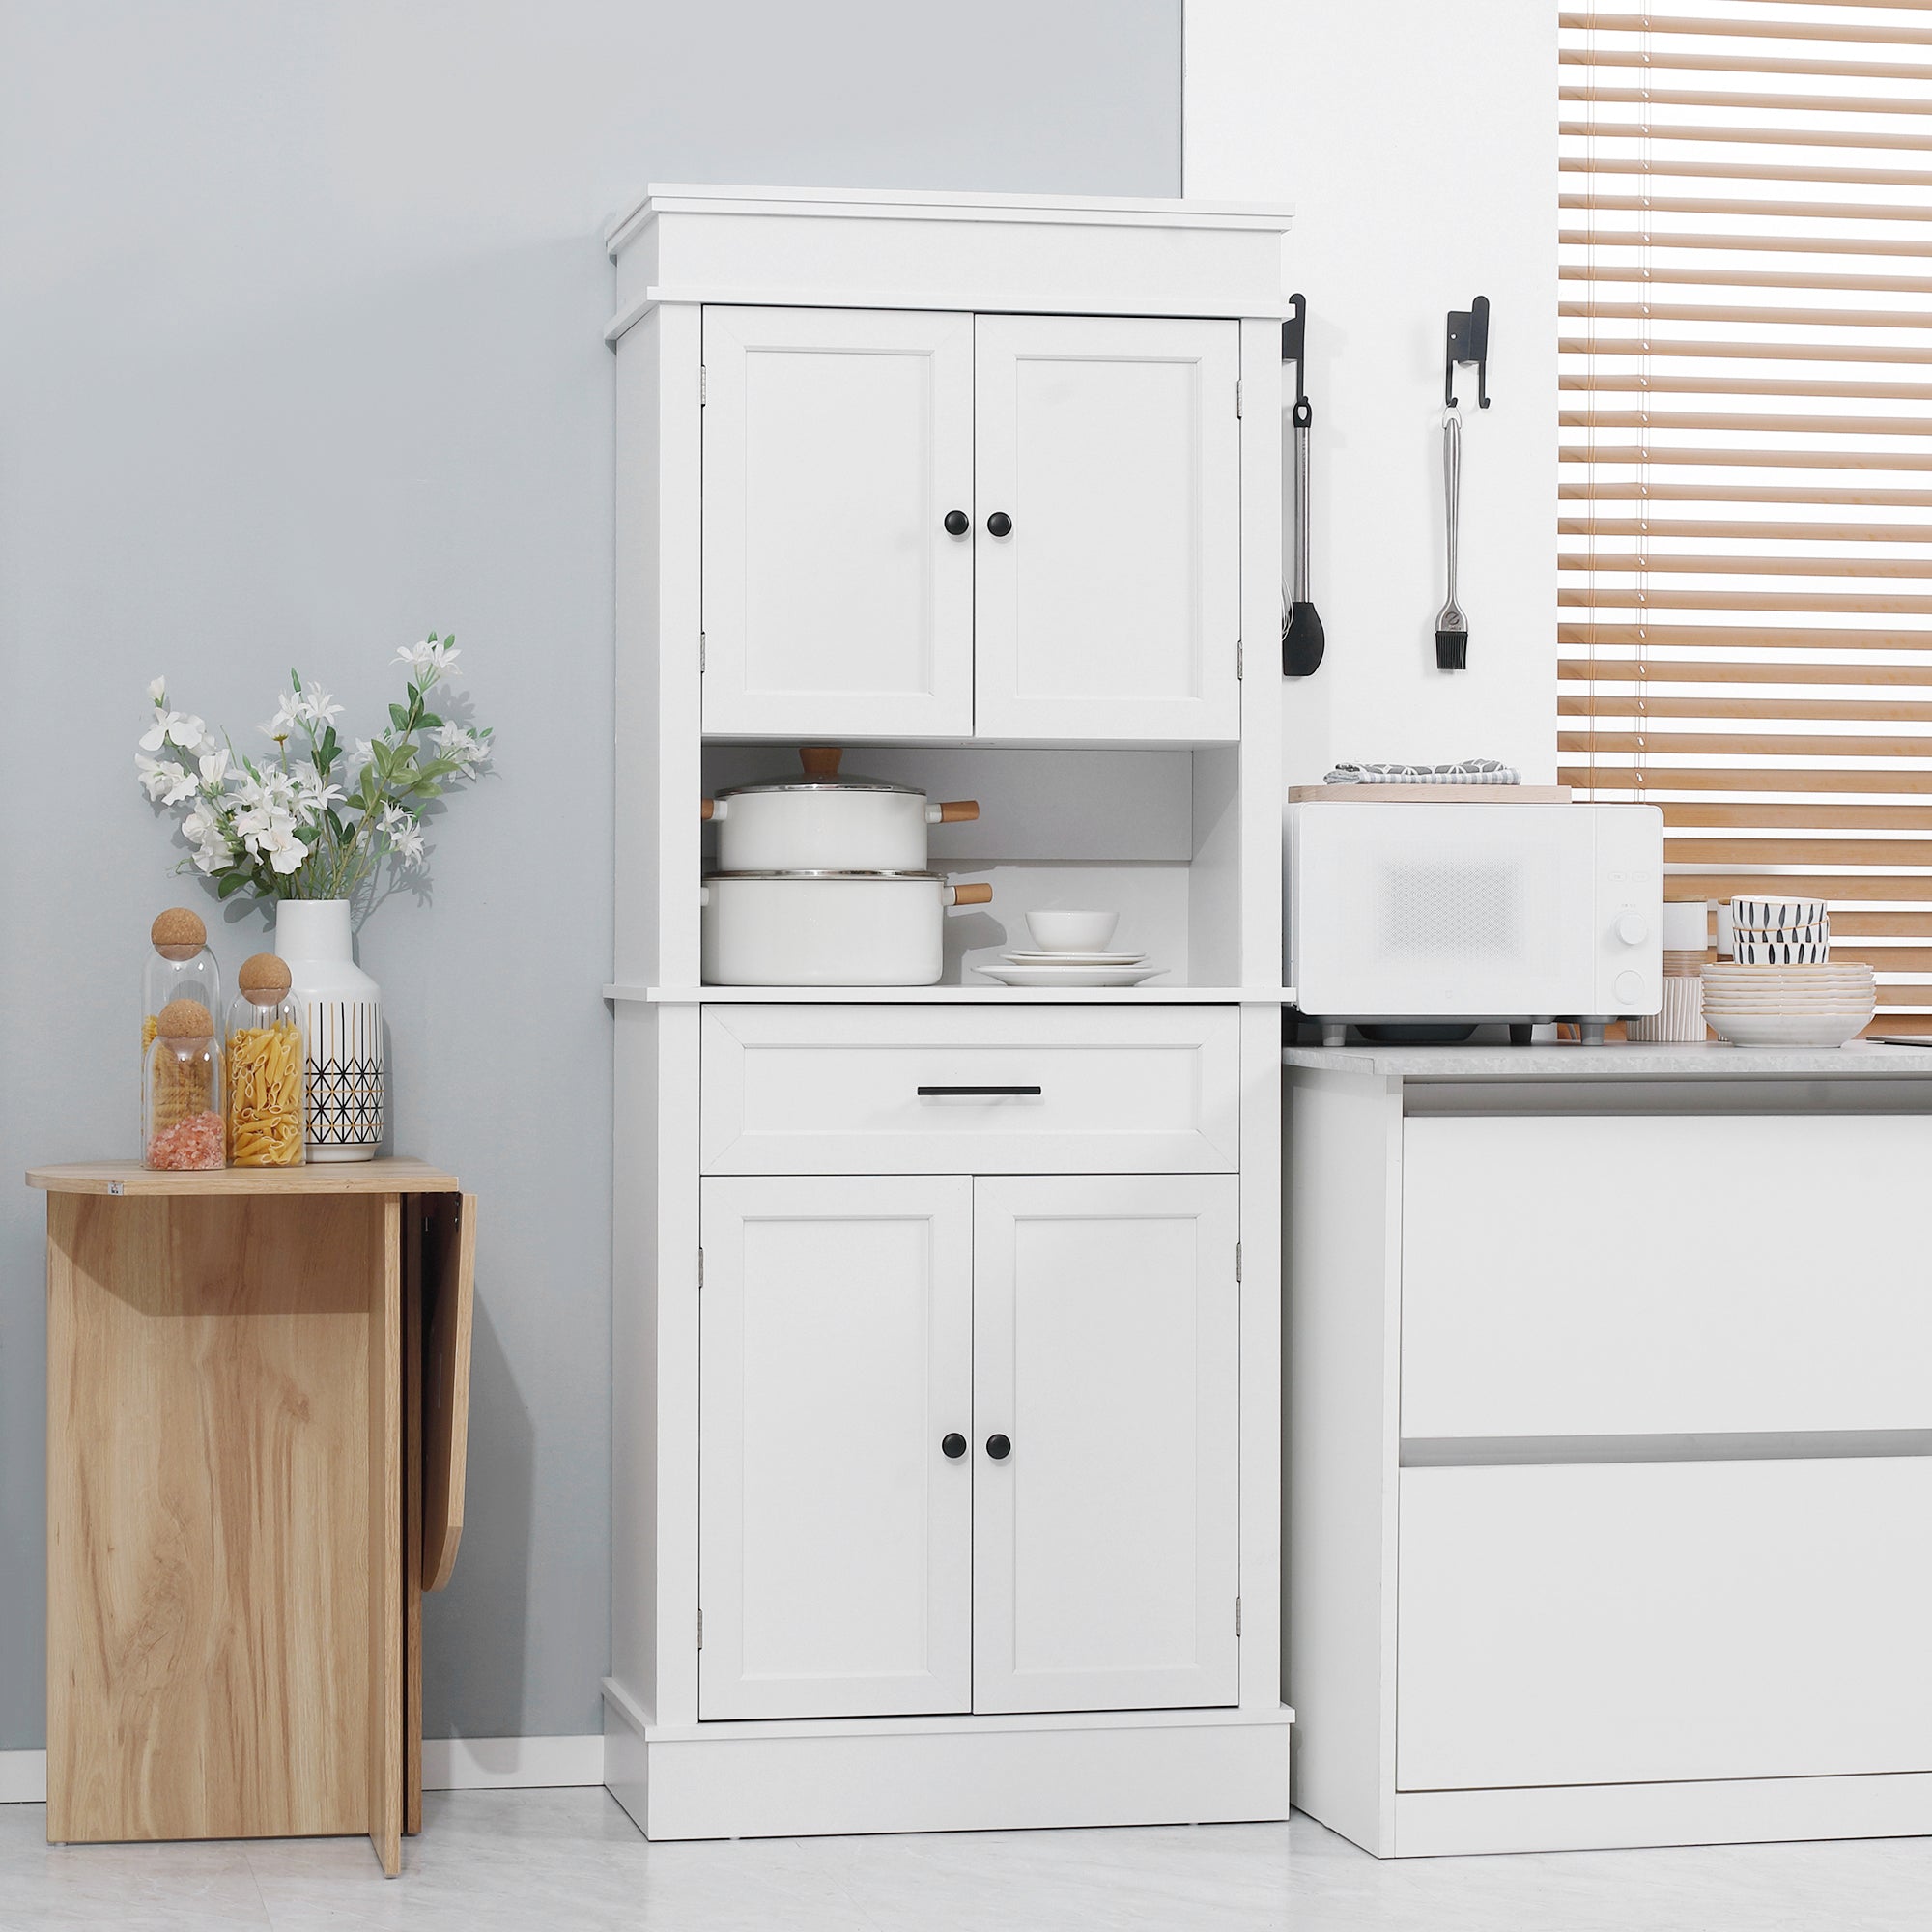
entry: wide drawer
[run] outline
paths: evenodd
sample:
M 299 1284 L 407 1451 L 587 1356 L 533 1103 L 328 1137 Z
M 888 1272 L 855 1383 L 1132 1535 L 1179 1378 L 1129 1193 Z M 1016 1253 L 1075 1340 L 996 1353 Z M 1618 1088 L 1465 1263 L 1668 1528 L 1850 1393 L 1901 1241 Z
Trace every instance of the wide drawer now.
M 1407 1437 L 1867 1431 L 1932 1428 L 1932 1257 L 1923 1236 L 1923 1179 L 1932 1169 L 1932 1117 L 1815 1116 L 1411 1119 L 1403 1127 L 1403 1435 Z
M 1404 1469 L 1400 1494 L 1398 1788 L 1416 1790 L 1922 1772 L 1932 1769 L 1932 1457 L 1676 1463 Z
M 1238 1166 L 1239 1012 L 1230 1008 L 1094 1009 L 1060 1007 L 970 1008 L 712 1006 L 704 1011 L 701 1049 L 702 1171 L 715 1174 L 1005 1172 L 1228 1172 Z

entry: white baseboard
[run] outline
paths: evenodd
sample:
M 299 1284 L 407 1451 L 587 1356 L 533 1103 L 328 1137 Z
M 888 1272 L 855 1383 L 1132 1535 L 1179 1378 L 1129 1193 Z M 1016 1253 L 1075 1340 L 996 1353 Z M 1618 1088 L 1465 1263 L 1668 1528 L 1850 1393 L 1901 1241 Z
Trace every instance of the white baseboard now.
M 46 1753 L 43 1750 L 0 1750 L 0 1804 L 37 1804 L 44 1802 L 46 1786 Z
M 425 1790 L 596 1786 L 604 1782 L 605 1740 L 600 1734 L 556 1736 L 424 1740 L 423 1779 Z M 0 1804 L 43 1804 L 46 1795 L 46 1755 L 43 1750 L 0 1751 Z

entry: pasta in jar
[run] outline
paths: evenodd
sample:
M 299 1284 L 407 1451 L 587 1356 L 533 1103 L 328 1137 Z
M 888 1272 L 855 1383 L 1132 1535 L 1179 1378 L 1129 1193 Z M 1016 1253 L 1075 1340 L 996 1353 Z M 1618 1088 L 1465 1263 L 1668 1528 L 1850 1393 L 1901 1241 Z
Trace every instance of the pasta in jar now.
M 273 954 L 258 954 L 244 963 L 238 978 L 240 989 L 231 1007 L 227 1047 L 226 1117 L 229 1161 L 237 1167 L 284 1167 L 302 1163 L 305 1156 L 304 1055 L 299 1004 L 291 992 L 287 964 Z

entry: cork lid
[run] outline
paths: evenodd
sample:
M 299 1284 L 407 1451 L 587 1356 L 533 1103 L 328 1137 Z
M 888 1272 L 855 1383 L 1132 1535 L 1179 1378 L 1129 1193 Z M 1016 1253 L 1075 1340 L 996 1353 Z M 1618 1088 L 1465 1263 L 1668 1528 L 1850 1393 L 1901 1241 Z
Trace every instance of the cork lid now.
M 208 1038 L 213 1037 L 213 1017 L 207 1007 L 197 1000 L 182 998 L 169 1002 L 162 1009 L 157 1020 L 157 1035 L 162 1037 L 181 1039 Z
M 292 983 L 290 970 L 286 962 L 276 954 L 263 952 L 250 956 L 240 968 L 237 983 L 240 990 L 259 1005 L 274 1005 L 289 989 Z
M 191 908 L 176 907 L 165 910 L 156 916 L 151 926 L 151 942 L 163 958 L 178 962 L 192 958 L 206 944 L 206 927 L 201 918 Z

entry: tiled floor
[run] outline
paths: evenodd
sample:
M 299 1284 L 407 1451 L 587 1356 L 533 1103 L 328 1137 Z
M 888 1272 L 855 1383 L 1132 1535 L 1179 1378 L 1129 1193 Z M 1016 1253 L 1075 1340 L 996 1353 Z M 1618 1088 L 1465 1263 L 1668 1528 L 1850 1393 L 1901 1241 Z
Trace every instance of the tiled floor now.
M 405 1876 L 385 1883 L 359 1839 L 48 1849 L 42 1806 L 0 1805 L 0 1929 L 99 1927 L 110 1931 L 411 1927 L 415 1932 L 546 1932 L 551 1928 L 660 1928 L 662 1932 L 1927 1932 L 1932 1926 L 1932 1839 L 1377 1862 L 1303 1817 L 1283 1825 L 648 1845 L 601 1789 L 431 1794 L 423 1837 L 407 1844 Z

